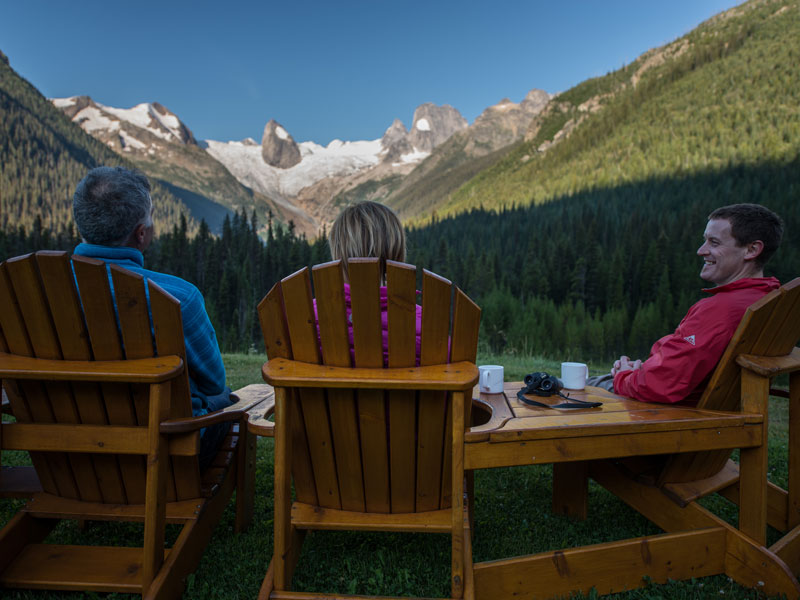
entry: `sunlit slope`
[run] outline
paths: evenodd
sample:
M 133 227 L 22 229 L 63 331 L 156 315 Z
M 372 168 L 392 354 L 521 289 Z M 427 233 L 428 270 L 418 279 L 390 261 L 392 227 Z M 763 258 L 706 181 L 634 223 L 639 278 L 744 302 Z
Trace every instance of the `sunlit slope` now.
M 711 19 L 668 46 L 643 55 L 634 64 L 606 76 L 580 84 L 555 99 L 561 106 L 543 118 L 539 132 L 529 132 L 529 140 L 513 149 L 504 159 L 477 175 L 433 209 L 440 215 L 458 213 L 480 205 L 487 208 L 538 203 L 600 187 L 607 188 L 655 177 L 677 177 L 734 166 L 785 163 L 797 156 L 800 149 L 800 22 L 800 1 L 749 2 Z M 569 136 L 542 153 L 538 149 L 571 118 L 578 123 Z M 588 101 L 602 104 L 597 112 L 579 111 L 577 107 Z

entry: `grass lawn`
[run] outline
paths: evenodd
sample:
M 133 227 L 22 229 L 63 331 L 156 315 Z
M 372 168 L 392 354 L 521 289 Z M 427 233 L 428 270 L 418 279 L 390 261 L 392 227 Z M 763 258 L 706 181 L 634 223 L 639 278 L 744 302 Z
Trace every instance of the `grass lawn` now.
M 476 476 L 474 556 L 475 562 L 660 533 L 659 529 L 597 485 L 590 481 L 590 511 L 588 520 L 579 522 L 550 514 L 550 466 L 533 466 L 477 471 Z M 294 580 L 294 588 L 306 591 L 436 597 L 449 595 L 449 539 L 446 535 L 314 532 L 307 538 Z M 239 536 L 233 533 L 234 511 L 231 502 L 204 553 L 198 571 L 189 578 L 184 598 L 199 599 L 256 598 L 272 552 L 272 488 L 273 448 L 272 439 L 259 439 L 258 448 L 255 517 L 251 530 Z M 607 598 L 651 599 L 762 598 L 758 592 L 735 585 L 725 575 L 685 582 L 654 585 Z M 61 524 L 50 537 L 52 542 L 139 545 L 142 526 L 99 522 L 82 533 L 70 522 Z M 786 400 L 772 398 L 770 406 L 770 480 L 785 486 L 788 410 Z M 224 355 L 229 381 L 233 388 L 261 381 L 260 370 L 264 355 Z M 506 380 L 519 380 L 533 369 L 559 373 L 558 362 L 516 357 L 479 356 L 479 364 L 503 364 L 506 368 Z M 116 595 L 1 590 L 0 598 L 16 599 L 128 597 Z M 715 496 L 703 504 L 735 523 L 737 507 Z M 6 523 L 23 502 L 0 499 L 0 522 Z M 25 462 L 27 457 L 19 453 L 3 453 L 4 464 Z M 602 372 L 604 365 L 590 365 L 593 374 Z M 772 530 L 768 542 L 772 543 L 778 534 Z M 176 527 L 169 530 L 174 539 Z

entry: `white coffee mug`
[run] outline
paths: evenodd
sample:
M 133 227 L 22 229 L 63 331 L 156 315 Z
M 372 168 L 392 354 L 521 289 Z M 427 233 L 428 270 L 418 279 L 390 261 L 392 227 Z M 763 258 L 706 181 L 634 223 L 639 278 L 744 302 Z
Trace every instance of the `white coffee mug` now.
M 497 394 L 503 392 L 504 376 L 504 370 L 503 366 L 497 365 L 484 365 L 479 367 L 479 387 L 481 393 Z
M 573 362 L 561 362 L 561 379 L 564 387 L 573 390 L 581 390 L 585 388 L 586 382 L 588 375 L 588 368 L 586 364 Z

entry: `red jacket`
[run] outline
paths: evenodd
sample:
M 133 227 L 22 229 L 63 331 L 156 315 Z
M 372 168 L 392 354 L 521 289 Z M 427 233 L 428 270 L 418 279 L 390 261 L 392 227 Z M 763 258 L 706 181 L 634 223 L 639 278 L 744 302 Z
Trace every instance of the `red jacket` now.
M 647 402 L 672 403 L 684 401 L 688 404 L 696 404 L 705 388 L 706 384 L 737 328 L 747 308 L 769 292 L 780 287 L 780 282 L 773 277 L 761 278 L 745 278 L 720 286 L 702 290 L 712 294 L 693 305 L 672 334 L 662 337 L 652 347 L 648 358 L 639 369 L 619 372 L 614 376 L 614 389 L 615 393 Z

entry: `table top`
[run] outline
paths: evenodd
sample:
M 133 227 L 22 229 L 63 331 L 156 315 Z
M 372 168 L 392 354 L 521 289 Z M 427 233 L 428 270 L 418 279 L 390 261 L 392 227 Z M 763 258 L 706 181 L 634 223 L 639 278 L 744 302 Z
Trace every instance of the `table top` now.
M 505 382 L 503 394 L 484 394 L 475 388 L 473 397 L 484 403 L 492 405 L 493 415 L 487 423 L 472 427 L 466 435 L 466 441 L 472 443 L 486 441 L 496 442 L 541 439 L 555 437 L 579 437 L 589 435 L 611 435 L 624 433 L 666 430 L 695 429 L 705 424 L 708 428 L 738 426 L 744 423 L 762 421 L 762 416 L 706 410 L 690 406 L 647 403 L 634 400 L 608 392 L 600 388 L 588 387 L 583 390 L 563 390 L 572 399 L 603 403 L 600 407 L 573 409 L 542 408 L 525 404 L 516 397 L 517 392 L 524 386 L 522 382 Z M 530 396 L 534 400 L 554 405 L 565 401 L 557 396 L 549 398 Z

